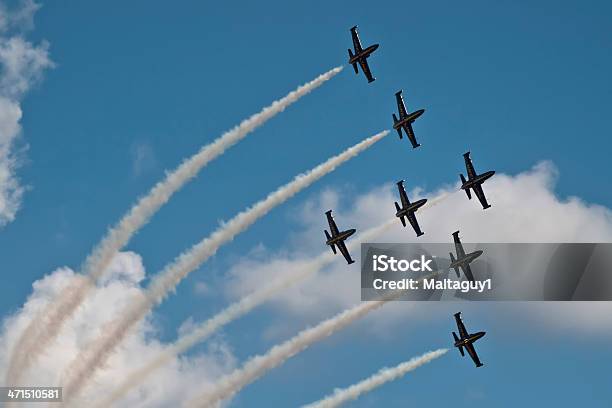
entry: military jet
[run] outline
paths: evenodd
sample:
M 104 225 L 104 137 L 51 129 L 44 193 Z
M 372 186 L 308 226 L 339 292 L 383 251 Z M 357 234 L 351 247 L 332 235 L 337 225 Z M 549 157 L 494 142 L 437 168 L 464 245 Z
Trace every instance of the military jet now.
M 470 263 L 480 256 L 483 252 L 482 250 L 478 250 L 467 254 L 465 252 L 462 244 L 459 237 L 459 231 L 455 231 L 452 235 L 454 240 L 457 256 L 456 260 L 452 253 L 449 253 L 451 261 L 449 267 L 454 269 L 458 278 L 460 277 L 459 268 L 463 270 L 464 274 L 468 280 L 474 282 L 474 277 L 471 270 Z
M 471 201 L 471 196 L 470 189 L 474 190 L 475 193 L 483 208 L 486 209 L 490 207 L 487 201 L 481 185 L 488 179 L 494 175 L 496 171 L 488 171 L 479 175 L 475 171 L 470 156 L 470 152 L 468 151 L 462 156 L 464 157 L 468 180 L 461 174 L 460 175 L 461 183 L 462 181 L 461 189 L 465 190 L 468 197 Z
M 460 316 L 461 312 L 454 314 L 454 315 L 458 329 L 460 338 L 458 338 L 456 333 L 452 332 L 455 341 L 454 346 L 458 348 L 462 356 L 465 356 L 463 348 L 467 349 L 468 353 L 474 362 L 477 368 L 478 367 L 484 366 L 480 361 L 475 349 L 473 343 L 484 336 L 487 333 L 483 331 L 471 334 L 468 333 L 464 325 Z
M 353 67 L 357 75 L 358 73 L 358 69 L 357 64 L 359 64 L 369 83 L 374 81 L 375 79 L 372 75 L 367 62 L 367 58 L 379 47 L 379 44 L 374 44 L 363 49 L 359 38 L 356 25 L 350 29 L 352 36 L 353 45 L 354 49 L 354 55 L 352 50 L 348 49 L 349 58 L 349 62 Z
M 352 264 L 356 261 L 352 260 L 344 241 L 349 237 L 355 233 L 356 229 L 351 229 L 344 231 L 339 231 L 339 230 L 331 214 L 333 210 L 330 210 L 325 213 L 327 217 L 327 219 L 331 233 L 331 237 L 327 230 L 324 230 L 326 238 L 327 239 L 326 244 L 330 246 L 334 254 L 338 253 L 336 252 L 336 245 L 346 260 L 348 264 Z
M 416 233 L 417 237 L 418 237 L 424 234 L 421 230 L 418 224 L 415 214 L 416 211 L 427 202 L 427 199 L 421 199 L 411 204 L 409 200 L 403 184 L 405 180 L 401 180 L 397 182 L 398 188 L 402 205 L 401 209 L 399 205 L 396 201 L 395 203 L 396 213 L 396 217 L 398 217 L 402 223 L 403 226 L 406 227 L 406 223 L 405 218 L 409 218 L 408 219 L 411 225 Z
M 402 128 L 406 132 L 407 136 L 411 143 L 413 148 L 416 148 L 420 146 L 416 139 L 412 126 L 413 122 L 425 112 L 423 108 L 409 114 L 407 113 L 404 101 L 402 95 L 402 89 L 395 94 L 400 118 L 398 119 L 394 113 L 393 116 L 393 120 L 394 122 L 393 127 L 398 133 L 400 139 L 402 139 Z

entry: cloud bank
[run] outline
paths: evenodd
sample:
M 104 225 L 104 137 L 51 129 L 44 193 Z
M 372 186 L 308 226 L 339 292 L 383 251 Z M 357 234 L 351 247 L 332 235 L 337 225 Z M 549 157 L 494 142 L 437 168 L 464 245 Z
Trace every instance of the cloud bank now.
M 52 62 L 49 57 L 49 45 L 45 42 L 34 44 L 23 38 L 24 31 L 32 28 L 33 16 L 39 6 L 29 0 L 25 0 L 20 2 L 16 10 L 10 10 L 0 3 L 0 228 L 13 220 L 20 207 L 25 188 L 21 184 L 16 173 L 21 163 L 18 141 L 21 131 L 20 121 L 22 117 L 22 112 L 20 104 L 25 94 L 36 84 L 40 81 L 45 70 L 53 66 Z
M 33 386 L 47 386 L 61 383 L 60 373 L 85 346 L 105 330 L 104 323 L 121 314 L 135 297 L 142 296 L 143 290 L 140 285 L 146 274 L 140 256 L 132 252 L 124 252 L 118 254 L 113 260 L 99 284 L 70 321 L 55 342 L 32 369 L 25 373 L 28 383 Z M 190 357 L 175 358 L 149 378 L 146 384 L 139 385 L 137 392 L 115 405 L 121 407 L 158 407 L 177 406 L 195 390 L 201 391 L 203 387 L 207 387 L 219 376 L 230 371 L 237 364 L 226 343 L 213 339 L 204 352 Z M 87 390 L 86 396 L 77 402 L 78 406 L 92 406 L 94 402 L 99 401 L 116 382 L 118 378 L 122 378 L 134 367 L 146 360 L 165 352 L 168 346 L 158 340 L 153 315 L 149 314 L 135 329 L 104 367 L 100 370 L 95 382 Z M 18 336 L 33 317 L 44 307 L 66 286 L 79 276 L 70 268 L 59 268 L 33 284 L 33 292 L 20 310 L 4 320 L 0 336 L 0 350 L 10 350 L 17 344 Z M 7 353 L 0 353 L 0 372 L 6 371 L 8 363 Z

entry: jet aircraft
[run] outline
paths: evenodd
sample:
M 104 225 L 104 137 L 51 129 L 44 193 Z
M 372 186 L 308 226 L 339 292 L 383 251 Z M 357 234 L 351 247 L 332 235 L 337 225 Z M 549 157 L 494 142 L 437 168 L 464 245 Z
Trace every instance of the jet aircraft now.
M 474 282 L 474 277 L 471 270 L 470 263 L 472 262 L 481 255 L 482 255 L 483 251 L 479 250 L 466 254 L 463 247 L 459 237 L 459 231 L 455 231 L 452 235 L 454 240 L 457 256 L 456 260 L 452 253 L 449 253 L 451 261 L 448 269 L 452 268 L 455 270 L 457 277 L 460 277 L 459 268 L 463 270 L 464 274 L 468 280 Z
M 488 171 L 479 175 L 475 172 L 470 155 L 469 151 L 463 154 L 464 157 L 468 180 L 461 174 L 460 175 L 461 183 L 462 181 L 461 189 L 465 190 L 468 197 L 471 201 L 471 197 L 470 188 L 474 191 L 483 208 L 486 209 L 490 207 L 490 205 L 487 201 L 484 193 L 482 189 L 482 184 L 488 179 L 494 175 L 496 171 Z
M 368 64 L 367 59 L 379 46 L 379 44 L 374 44 L 364 49 L 362 47 L 357 30 L 357 26 L 355 26 L 350 29 L 351 32 L 354 50 L 354 55 L 352 50 L 348 49 L 349 58 L 349 62 L 353 67 L 357 75 L 358 71 L 357 63 L 360 66 L 369 83 L 374 81 L 375 79 L 372 75 Z
M 405 218 L 409 218 L 408 219 L 411 225 L 416 233 L 417 237 L 418 237 L 424 234 L 421 230 L 417 221 L 415 214 L 416 211 L 427 202 L 427 199 L 421 199 L 411 204 L 409 200 L 403 184 L 405 180 L 401 180 L 397 182 L 398 188 L 402 205 L 401 209 L 399 205 L 396 201 L 395 203 L 396 213 L 396 217 L 398 217 L 402 223 L 405 228 L 406 224 Z
M 475 349 L 473 343 L 484 336 L 487 333 L 483 331 L 471 334 L 468 333 L 462 321 L 460 312 L 454 314 L 460 337 L 453 331 L 452 333 L 454 338 L 454 346 L 458 348 L 462 356 L 465 356 L 463 348 L 465 348 L 477 367 L 484 366 L 480 361 Z
M 402 95 L 402 89 L 395 94 L 400 118 L 398 119 L 394 113 L 393 116 L 393 120 L 394 122 L 393 127 L 398 133 L 400 139 L 402 139 L 402 129 L 404 130 L 413 147 L 416 148 L 420 146 L 416 139 L 412 126 L 413 122 L 425 112 L 423 108 L 409 114 L 407 113 L 404 101 Z
M 355 233 L 356 229 L 351 229 L 344 231 L 339 231 L 339 230 L 331 214 L 333 210 L 330 210 L 325 213 L 327 217 L 327 219 L 331 233 L 331 237 L 327 230 L 324 230 L 326 238 L 326 244 L 330 246 L 334 254 L 337 254 L 336 247 L 337 247 L 346 260 L 348 264 L 354 263 L 354 260 L 352 259 L 344 242 L 346 239 Z

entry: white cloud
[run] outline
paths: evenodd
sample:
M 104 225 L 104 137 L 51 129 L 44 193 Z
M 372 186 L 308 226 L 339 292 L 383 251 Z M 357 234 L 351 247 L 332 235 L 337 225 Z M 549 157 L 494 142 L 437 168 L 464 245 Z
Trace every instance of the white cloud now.
M 446 192 L 451 194 L 443 201 L 418 213 L 419 223 L 426 234 L 418 241 L 431 242 L 450 242 L 452 232 L 459 229 L 464 242 L 612 242 L 612 211 L 602 206 L 587 203 L 577 197 L 559 198 L 554 194 L 554 187 L 559 174 L 549 161 L 538 164 L 528 171 L 512 176 L 498 173 L 483 186 L 493 207 L 484 211 L 475 199 L 469 200 L 456 184 L 427 194 L 417 189 L 409 192 L 409 198 L 434 197 Z M 303 229 L 289 240 L 290 244 L 278 251 L 258 250 L 241 259 L 230 269 L 226 292 L 229 298 L 236 299 L 259 287 L 262 283 L 288 273 L 312 257 L 329 248 L 324 247 L 322 231 L 326 226 L 323 212 L 333 207 L 336 220 L 341 228 L 356 227 L 358 232 L 352 239 L 358 239 L 359 231 L 382 224 L 395 214 L 393 202 L 398 200 L 395 184 L 389 184 L 351 199 L 354 204 L 342 199 L 341 192 L 327 191 L 304 205 L 302 211 L 297 213 L 295 222 L 303 222 Z M 351 306 L 360 301 L 359 250 L 352 255 L 358 261 L 349 267 L 341 258 L 313 279 L 283 292 L 271 301 L 271 306 L 283 316 L 291 316 L 292 320 L 312 321 Z M 558 328 L 564 325 L 578 325 L 585 330 L 612 332 L 612 307 L 607 303 L 588 302 L 563 305 L 552 303 L 530 305 L 508 304 L 502 307 L 516 320 L 517 314 L 537 322 L 546 321 Z M 425 318 L 447 313 L 452 304 L 415 304 L 411 302 L 395 302 L 385 308 L 384 319 L 377 318 L 378 324 L 389 324 L 410 316 L 411 321 L 418 315 Z M 416 238 L 411 228 L 402 228 L 399 222 L 374 242 L 415 242 Z M 485 310 L 502 309 L 489 301 Z M 484 303 L 478 303 L 471 309 L 477 309 Z
M 36 12 L 41 6 L 32 0 L 20 0 L 17 7 L 14 9 L 7 8 L 5 4 L 0 3 L 0 32 L 4 32 L 9 30 L 24 31 L 31 30 L 33 27 L 33 19 Z
M 121 313 L 135 296 L 142 296 L 143 291 L 140 285 L 146 274 L 140 256 L 132 252 L 125 252 L 117 255 L 110 266 L 105 278 L 92 293 L 65 327 L 58 339 L 43 357 L 26 375 L 27 384 L 46 386 L 59 383 L 62 371 L 87 344 L 104 330 L 104 324 Z M 161 368 L 119 405 L 127 407 L 155 407 L 178 406 L 195 390 L 200 392 L 220 375 L 235 367 L 236 361 L 226 344 L 218 340 L 210 341 L 206 351 L 195 356 L 176 358 L 169 364 Z M 90 406 L 92 401 L 97 401 L 121 378 L 136 367 L 162 353 L 169 346 L 157 340 L 157 333 L 151 313 L 146 320 L 140 323 L 113 356 L 106 367 L 100 371 L 94 383 L 84 392 L 85 398 L 77 405 Z M 21 332 L 36 313 L 48 304 L 51 299 L 77 275 L 70 268 L 60 268 L 33 284 L 33 292 L 24 305 L 17 313 L 5 319 L 0 338 L 0 350 L 12 350 Z M 0 372 L 5 372 L 9 353 L 1 353 L 0 358 Z
M 22 0 L 16 10 L 10 10 L 0 3 L 0 227 L 13 220 L 19 208 L 24 191 L 16 175 L 16 171 L 20 164 L 19 156 L 16 151 L 16 142 L 21 132 L 19 123 L 22 116 L 20 102 L 26 92 L 40 80 L 44 71 L 53 66 L 48 53 L 48 43 L 44 42 L 37 45 L 32 44 L 22 37 L 22 31 L 32 28 L 33 16 L 38 7 L 32 0 Z

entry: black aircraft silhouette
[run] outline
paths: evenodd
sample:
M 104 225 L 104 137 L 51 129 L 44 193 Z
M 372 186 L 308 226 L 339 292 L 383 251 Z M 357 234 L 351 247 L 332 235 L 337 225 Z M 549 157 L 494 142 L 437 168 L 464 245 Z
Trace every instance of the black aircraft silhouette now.
M 409 114 L 407 113 L 404 101 L 402 95 L 402 89 L 395 94 L 400 118 L 398 119 L 394 113 L 393 116 L 393 120 L 394 122 L 393 127 L 398 133 L 400 139 L 402 139 L 402 128 L 406 132 L 407 136 L 411 143 L 413 148 L 419 147 L 420 145 L 417 141 L 411 124 L 426 111 L 423 109 L 418 110 Z
M 454 314 L 459 333 L 459 339 L 455 332 L 452 332 L 455 341 L 454 346 L 458 348 L 462 356 L 464 356 L 464 348 L 467 350 L 470 356 L 476 365 L 476 367 L 480 367 L 484 365 L 481 363 L 473 345 L 473 343 L 484 336 L 487 333 L 483 331 L 471 334 L 468 333 L 464 325 L 460 316 L 462 312 L 459 312 Z
M 469 199 L 471 199 L 470 189 L 474 190 L 474 191 L 483 208 L 486 209 L 490 207 L 487 201 L 481 185 L 488 179 L 494 175 L 496 171 L 488 171 L 479 175 L 475 172 L 470 156 L 470 152 L 469 151 L 463 154 L 464 157 L 468 180 L 466 180 L 462 173 L 460 177 L 462 183 L 461 187 L 466 193 Z
M 424 234 L 421 230 L 417 221 L 415 214 L 416 211 L 427 202 L 427 199 L 421 199 L 411 204 L 408 198 L 404 186 L 403 187 L 404 179 L 397 182 L 398 188 L 402 205 L 401 209 L 399 205 L 396 201 L 395 203 L 396 213 L 396 217 L 398 217 L 402 223 L 405 228 L 406 224 L 405 218 L 409 218 L 408 219 L 411 225 L 416 233 L 417 237 L 418 237 Z
M 463 270 L 464 274 L 468 280 L 474 282 L 474 277 L 471 270 L 470 263 L 480 256 L 483 252 L 482 250 L 478 250 L 467 254 L 465 252 L 462 244 L 459 237 L 459 231 L 455 231 L 452 235 L 453 235 L 457 257 L 456 260 L 452 253 L 449 253 L 451 261 L 448 269 L 452 268 L 455 270 L 457 277 L 460 277 L 459 268 Z
M 324 230 L 326 238 L 327 239 L 326 244 L 330 246 L 334 254 L 338 253 L 336 252 L 336 245 L 346 260 L 348 264 L 352 264 L 356 261 L 352 260 L 344 241 L 349 237 L 355 233 L 356 229 L 351 229 L 344 231 L 339 231 L 339 230 L 331 214 L 333 210 L 330 210 L 325 213 L 327 217 L 327 219 L 331 233 L 331 237 L 327 230 Z
M 363 49 L 359 38 L 356 25 L 350 29 L 352 37 L 354 52 L 348 49 L 349 58 L 349 62 L 353 67 L 357 75 L 358 73 L 358 69 L 357 64 L 359 64 L 368 81 L 368 82 L 372 82 L 376 79 L 372 75 L 369 67 L 367 62 L 367 58 L 379 47 L 379 44 L 375 44 Z

